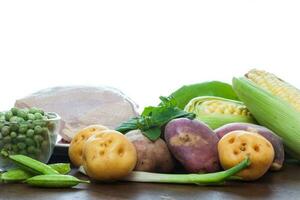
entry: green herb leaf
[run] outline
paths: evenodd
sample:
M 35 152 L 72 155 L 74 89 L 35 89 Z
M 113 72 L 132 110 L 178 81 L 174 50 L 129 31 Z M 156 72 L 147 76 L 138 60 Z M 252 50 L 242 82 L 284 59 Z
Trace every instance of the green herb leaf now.
M 161 132 L 161 131 L 160 127 L 153 127 L 155 128 L 148 129 L 144 131 L 144 134 L 149 140 L 154 141 L 155 141 L 160 138 Z
M 142 130 L 146 137 L 153 141 L 157 140 L 161 134 L 161 127 L 167 123 L 171 120 L 177 118 L 187 118 L 191 119 L 195 118 L 195 114 L 184 111 L 177 107 L 176 102 L 173 98 L 165 97 L 160 97 L 161 101 L 162 101 L 160 105 L 156 107 L 152 106 L 146 107 L 142 113 L 143 114 L 139 117 L 132 118 L 126 122 L 122 123 L 116 130 L 123 133 L 127 133 L 129 131 L 138 129 Z

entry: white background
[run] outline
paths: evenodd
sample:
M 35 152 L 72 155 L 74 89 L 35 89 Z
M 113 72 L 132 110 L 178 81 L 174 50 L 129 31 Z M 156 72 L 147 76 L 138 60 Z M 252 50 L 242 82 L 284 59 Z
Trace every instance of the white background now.
M 5 110 L 12 106 L 15 99 L 44 88 L 61 85 L 109 85 L 121 89 L 142 106 L 156 103 L 159 95 L 167 95 L 172 91 L 184 84 L 213 80 L 219 80 L 230 82 L 233 76 L 241 76 L 253 67 L 267 70 L 300 87 L 300 82 L 298 70 L 300 63 L 300 4 L 295 1 L 233 0 L 181 1 L 154 1 L 116 1 L 112 0 L 104 1 L 54 1 L 23 1 L 0 1 L 0 110 Z

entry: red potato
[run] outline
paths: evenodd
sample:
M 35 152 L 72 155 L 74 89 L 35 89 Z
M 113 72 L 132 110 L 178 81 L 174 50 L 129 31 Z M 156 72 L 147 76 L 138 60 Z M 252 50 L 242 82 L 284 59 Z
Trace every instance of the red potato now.
M 133 130 L 124 135 L 132 142 L 136 149 L 138 160 L 137 158 L 137 163 L 134 170 L 137 171 L 155 172 L 168 173 L 173 171 L 174 167 L 174 161 L 171 155 L 165 142 L 161 139 L 159 139 L 153 142 L 143 135 L 141 131 L 139 130 Z
M 209 127 L 205 124 L 197 120 L 192 120 L 183 118 L 171 120 L 166 126 L 164 136 L 168 146 L 173 155 L 184 167 L 188 172 L 195 173 L 204 172 L 202 173 L 210 172 L 214 172 L 220 170 L 220 166 L 218 154 L 217 146 L 219 139 Z
M 272 164 L 270 170 L 277 171 L 281 169 L 283 165 L 284 159 L 284 148 L 283 143 L 280 137 L 279 137 L 274 133 L 270 130 L 265 127 L 253 124 L 247 123 L 231 123 L 223 126 L 215 130 L 215 132 L 219 139 L 220 139 L 225 135 L 230 132 L 238 130 L 242 130 L 257 133 L 264 137 L 265 138 L 271 143 L 273 147 L 275 152 L 275 156 Z

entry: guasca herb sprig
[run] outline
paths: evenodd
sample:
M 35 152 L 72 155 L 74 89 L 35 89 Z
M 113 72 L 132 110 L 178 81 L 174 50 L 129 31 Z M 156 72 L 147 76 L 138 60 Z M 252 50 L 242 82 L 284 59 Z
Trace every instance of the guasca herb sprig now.
M 153 141 L 157 140 L 161 135 L 161 127 L 167 123 L 171 120 L 177 118 L 185 118 L 194 119 L 196 114 L 187 112 L 177 107 L 177 103 L 173 98 L 165 97 L 160 97 L 161 103 L 160 105 L 155 107 L 153 106 L 145 107 L 140 117 L 136 117 L 132 118 L 126 122 L 123 123 L 115 129 L 120 132 L 125 133 L 129 132 L 129 131 L 138 129 L 143 131 L 144 135 L 148 138 Z

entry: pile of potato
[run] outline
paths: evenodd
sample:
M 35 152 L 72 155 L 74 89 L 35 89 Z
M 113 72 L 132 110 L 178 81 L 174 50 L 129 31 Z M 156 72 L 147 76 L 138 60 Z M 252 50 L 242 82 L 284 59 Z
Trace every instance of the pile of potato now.
M 235 123 L 227 124 L 213 131 L 205 124 L 197 120 L 193 120 L 181 118 L 170 121 L 165 128 L 164 137 L 172 154 L 184 167 L 186 171 L 194 173 L 201 172 L 203 173 L 219 171 L 221 168 L 228 169 L 238 164 L 247 156 L 251 159 L 251 164 L 249 167 L 238 174 L 244 180 L 256 180 L 265 174 L 269 169 L 274 170 L 280 170 L 283 164 L 284 158 L 284 151 L 283 144 L 280 138 L 267 128 L 257 125 L 246 123 Z
M 237 174 L 245 180 L 256 180 L 265 174 L 269 169 L 278 170 L 282 167 L 284 156 L 283 145 L 281 139 L 265 127 L 246 123 L 234 123 L 225 125 L 213 131 L 206 124 L 194 119 L 180 118 L 172 120 L 166 124 L 163 137 L 153 142 L 143 135 L 142 131 L 138 130 L 130 131 L 126 135 L 99 125 L 92 125 L 78 132 L 71 142 L 69 150 L 69 156 L 72 162 L 76 166 L 83 166 L 87 175 L 96 180 L 107 181 L 118 180 L 128 175 L 132 170 L 139 171 L 169 173 L 174 172 L 174 166 L 178 163 L 189 173 L 206 173 L 219 171 L 230 168 L 238 164 L 247 156 L 251 159 L 251 165 L 246 169 Z
M 123 134 L 100 125 L 93 125 L 79 131 L 72 140 L 69 149 L 69 156 L 71 161 L 74 165 L 78 167 L 82 165 L 84 169 L 88 176 L 96 180 L 109 181 L 113 180 L 117 180 L 129 174 L 134 168 L 136 164 L 137 160 L 137 154 L 136 150 L 134 146 Z

